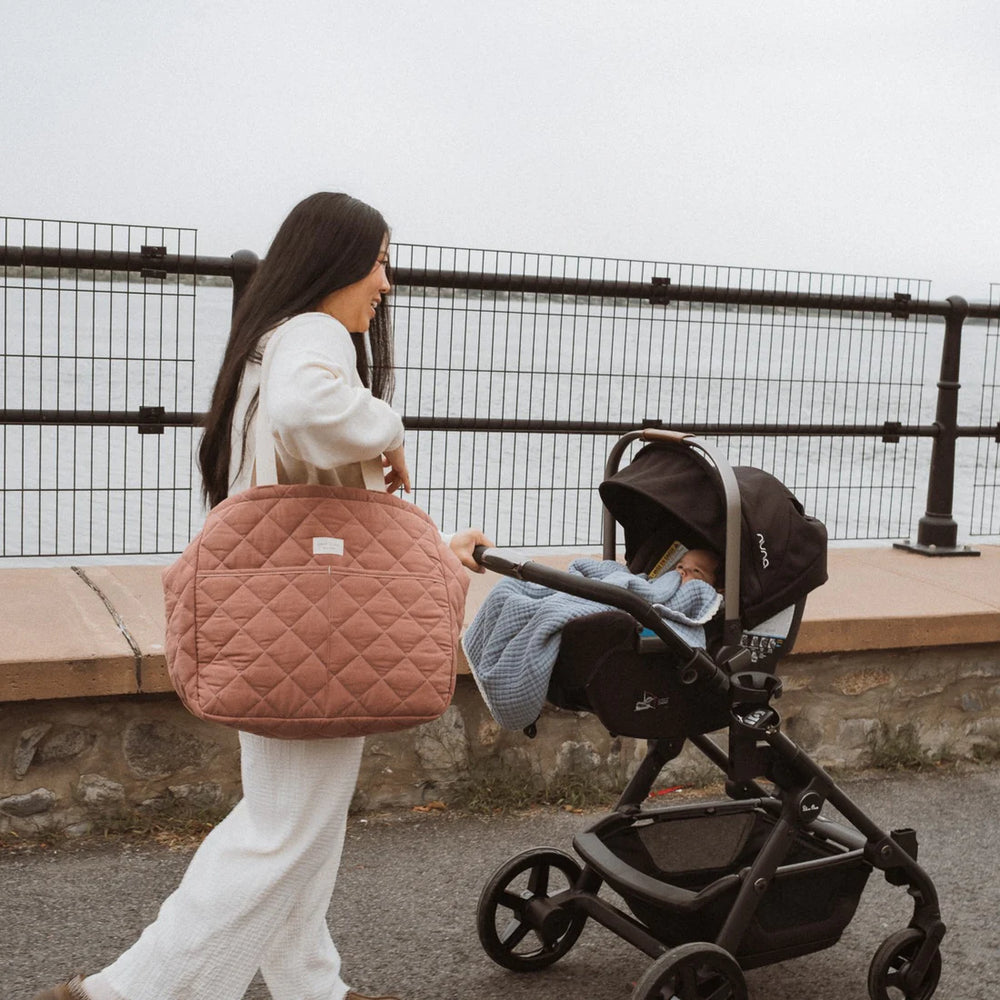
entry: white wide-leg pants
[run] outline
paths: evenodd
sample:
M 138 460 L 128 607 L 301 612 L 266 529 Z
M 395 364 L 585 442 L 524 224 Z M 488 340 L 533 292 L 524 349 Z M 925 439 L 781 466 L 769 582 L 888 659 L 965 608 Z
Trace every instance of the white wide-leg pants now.
M 118 960 L 83 984 L 96 997 L 116 996 L 124 1000 L 239 1000 L 259 968 L 274 1000 L 342 1000 L 348 988 L 340 976 L 340 957 L 329 934 L 326 917 L 341 857 L 349 805 L 355 788 L 364 738 L 309 741 L 278 740 L 241 733 L 243 799 L 197 850 L 177 890 L 164 901 L 156 919 Z

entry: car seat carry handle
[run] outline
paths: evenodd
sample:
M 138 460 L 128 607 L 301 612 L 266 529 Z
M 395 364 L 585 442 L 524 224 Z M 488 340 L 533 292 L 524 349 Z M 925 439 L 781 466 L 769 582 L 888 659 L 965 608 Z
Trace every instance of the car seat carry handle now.
M 641 625 L 649 629 L 663 641 L 665 645 L 684 661 L 679 667 L 680 680 L 690 683 L 703 678 L 723 693 L 729 689 L 729 678 L 704 650 L 692 648 L 670 628 L 649 602 L 631 591 L 621 587 L 551 567 L 524 557 L 517 561 L 505 557 L 496 550 L 476 545 L 473 555 L 477 563 L 492 571 L 625 611 Z
M 619 439 L 609 454 L 605 470 L 605 479 L 609 479 L 618 471 L 622 456 L 632 442 L 640 440 L 650 443 L 666 443 L 688 447 L 700 452 L 710 460 L 720 481 L 724 496 L 726 512 L 725 556 L 725 616 L 723 639 L 729 645 L 739 646 L 742 630 L 739 617 L 740 599 L 740 564 L 742 513 L 741 495 L 736 477 L 725 455 L 711 444 L 691 434 L 681 431 L 651 427 L 645 427 L 628 432 Z M 603 512 L 603 555 L 605 559 L 616 559 L 616 522 L 606 507 Z

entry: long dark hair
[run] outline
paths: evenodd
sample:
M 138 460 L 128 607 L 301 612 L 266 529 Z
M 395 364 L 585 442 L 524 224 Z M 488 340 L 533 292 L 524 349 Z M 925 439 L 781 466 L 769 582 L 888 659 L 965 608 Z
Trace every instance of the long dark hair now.
M 295 206 L 279 228 L 265 257 L 245 290 L 236 309 L 198 453 L 205 499 L 211 507 L 227 497 L 230 479 L 232 425 L 243 371 L 247 363 L 261 363 L 258 343 L 262 335 L 287 318 L 313 310 L 330 293 L 363 279 L 373 268 L 389 230 L 380 212 L 346 194 L 321 192 L 308 197 Z M 369 327 L 370 361 L 364 334 L 351 331 L 357 356 L 358 371 L 363 383 L 379 398 L 390 400 L 394 385 L 391 328 L 387 302 L 384 296 Z M 243 431 L 244 453 L 240 460 L 245 462 L 247 426 L 257 407 L 257 396 L 251 401 Z

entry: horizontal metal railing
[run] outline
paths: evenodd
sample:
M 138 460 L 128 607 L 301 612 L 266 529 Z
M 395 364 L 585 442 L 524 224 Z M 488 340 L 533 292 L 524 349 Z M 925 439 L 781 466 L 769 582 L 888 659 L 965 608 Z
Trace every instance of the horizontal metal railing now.
M 1000 304 L 969 303 L 958 297 L 935 301 L 898 292 L 874 295 L 706 285 L 678 282 L 657 273 L 636 280 L 560 274 L 492 273 L 457 267 L 395 267 L 392 280 L 397 291 L 412 290 L 430 298 L 443 293 L 480 293 L 491 315 L 509 309 L 511 300 L 522 302 L 556 301 L 552 315 L 558 316 L 564 300 L 575 302 L 619 303 L 658 312 L 681 303 L 738 310 L 744 315 L 805 312 L 826 317 L 832 326 L 846 317 L 882 315 L 898 325 L 919 316 L 945 320 L 934 420 L 816 421 L 757 419 L 710 420 L 671 416 L 669 425 L 703 436 L 738 438 L 863 438 L 889 444 L 909 439 L 932 442 L 926 510 L 917 527 L 914 549 L 938 553 L 969 551 L 958 543 L 953 509 L 956 441 L 965 438 L 1000 440 L 1000 426 L 959 422 L 958 409 L 963 324 L 969 317 L 992 323 L 1000 318 Z M 37 268 L 40 283 L 48 272 L 83 271 L 131 276 L 145 284 L 175 279 L 225 278 L 232 282 L 234 302 L 259 263 L 255 254 L 244 250 L 226 258 L 169 253 L 157 244 L 127 251 L 27 246 L 0 246 L 0 266 L 28 273 Z M 476 409 L 451 416 L 418 410 L 403 410 L 407 429 L 418 435 L 483 435 L 488 441 L 535 435 L 620 435 L 640 424 L 661 425 L 662 417 L 652 413 L 626 420 L 535 416 L 530 412 L 499 416 Z M 195 408 L 172 408 L 159 402 L 122 409 L 60 405 L 44 407 L 6 406 L 0 407 L 0 425 L 28 427 L 137 427 L 142 434 L 159 434 L 169 428 L 197 427 L 204 415 Z M 419 378 L 425 370 L 437 379 L 443 369 L 438 361 L 427 367 L 418 362 L 409 367 Z M 456 482 L 437 487 L 443 496 L 464 489 Z M 436 298 L 429 308 L 440 313 L 454 306 Z M 580 481 L 579 490 L 593 490 L 597 483 Z M 484 374 L 473 363 L 468 369 L 477 376 Z M 461 318 L 469 320 L 469 307 Z

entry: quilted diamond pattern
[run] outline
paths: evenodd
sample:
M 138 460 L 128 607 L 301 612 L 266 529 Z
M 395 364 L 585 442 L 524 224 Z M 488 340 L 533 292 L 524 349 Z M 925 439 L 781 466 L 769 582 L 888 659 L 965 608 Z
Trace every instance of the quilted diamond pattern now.
M 468 585 L 467 575 L 424 511 L 390 494 L 326 486 L 280 485 L 256 487 L 228 499 L 211 510 L 202 531 L 164 575 L 167 621 L 166 656 L 172 682 L 185 705 L 197 716 L 258 734 L 286 738 L 321 738 L 393 731 L 433 720 L 447 708 L 454 690 L 456 650 Z M 314 554 L 313 538 L 342 539 L 343 554 Z

